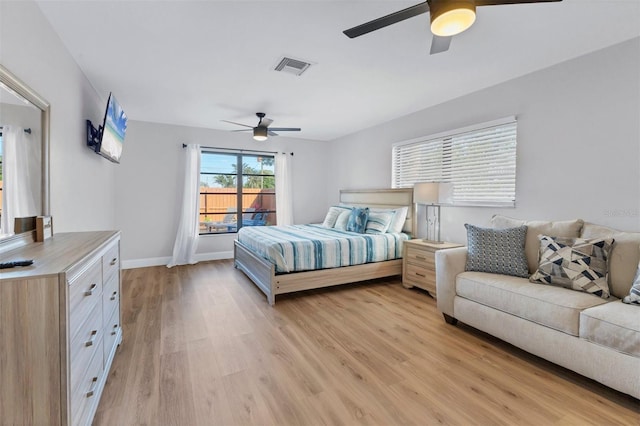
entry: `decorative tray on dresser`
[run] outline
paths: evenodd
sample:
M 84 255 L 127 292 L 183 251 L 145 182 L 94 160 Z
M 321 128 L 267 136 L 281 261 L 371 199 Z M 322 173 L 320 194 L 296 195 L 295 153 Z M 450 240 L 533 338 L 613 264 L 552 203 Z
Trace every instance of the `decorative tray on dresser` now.
M 0 270 L 0 414 L 0 424 L 91 425 L 116 350 L 122 339 L 120 312 L 121 279 L 120 268 L 120 233 L 116 231 L 90 232 L 58 233 L 43 242 L 34 242 L 0 253 L 0 263 L 18 260 L 33 260 L 33 265 Z

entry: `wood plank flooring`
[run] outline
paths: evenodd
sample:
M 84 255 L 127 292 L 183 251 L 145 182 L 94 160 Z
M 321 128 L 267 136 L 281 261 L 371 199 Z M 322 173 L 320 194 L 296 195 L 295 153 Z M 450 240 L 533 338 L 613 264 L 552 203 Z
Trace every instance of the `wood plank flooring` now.
M 93 425 L 457 425 L 640 425 L 640 402 L 531 355 L 464 325 L 448 326 L 437 311 L 435 301 L 422 291 L 403 288 L 398 278 L 279 296 L 274 307 L 269 306 L 264 295 L 228 260 L 171 268 L 159 267 L 123 270 L 123 316 L 124 342 L 118 350 Z

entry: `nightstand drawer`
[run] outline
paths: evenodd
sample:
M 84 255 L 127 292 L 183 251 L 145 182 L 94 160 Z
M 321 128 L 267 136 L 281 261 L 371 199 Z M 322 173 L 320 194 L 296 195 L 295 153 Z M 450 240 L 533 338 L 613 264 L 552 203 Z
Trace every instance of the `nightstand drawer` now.
M 406 253 L 406 261 L 415 264 L 419 264 L 426 267 L 430 267 L 435 271 L 435 257 L 432 251 L 423 250 L 413 247 L 408 247 Z
M 411 284 L 429 291 L 435 291 L 435 271 L 431 269 L 425 268 L 415 265 L 411 264 L 407 264 L 406 271 L 406 276 L 403 276 L 403 280 Z

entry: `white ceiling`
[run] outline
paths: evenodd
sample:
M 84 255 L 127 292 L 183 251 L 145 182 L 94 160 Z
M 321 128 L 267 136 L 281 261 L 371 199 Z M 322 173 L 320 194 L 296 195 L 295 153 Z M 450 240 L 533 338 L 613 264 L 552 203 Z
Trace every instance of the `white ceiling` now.
M 449 52 L 429 56 L 431 38 L 427 13 L 353 40 L 344 36 L 343 30 L 415 4 L 421 0 L 357 1 L 304 0 L 290 1 L 79 1 L 41 0 L 39 6 L 92 84 L 105 99 L 112 91 L 131 119 L 234 131 L 237 127 L 220 121 L 227 120 L 256 125 L 255 111 L 263 111 L 274 120 L 274 127 L 302 127 L 302 132 L 290 136 L 319 140 L 331 140 L 425 108 L 640 35 L 640 0 L 565 0 L 561 2 L 478 7 L 476 25 L 453 39 Z M 316 63 L 300 77 L 271 70 L 283 54 Z

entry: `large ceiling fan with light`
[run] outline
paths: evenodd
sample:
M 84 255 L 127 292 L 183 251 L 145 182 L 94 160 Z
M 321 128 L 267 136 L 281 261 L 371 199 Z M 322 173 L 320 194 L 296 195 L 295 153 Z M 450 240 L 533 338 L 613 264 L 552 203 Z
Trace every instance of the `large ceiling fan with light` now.
M 460 33 L 472 26 L 476 18 L 476 6 L 482 6 L 550 2 L 557 2 L 563 0 L 427 0 L 421 3 L 343 31 L 351 39 L 425 13 L 430 12 L 431 30 L 434 36 L 432 42 L 430 54 L 434 54 L 447 51 L 449 48 L 452 36 Z
M 301 131 L 301 128 L 292 128 L 278 127 L 280 128 L 269 127 L 273 121 L 272 119 L 266 118 L 266 114 L 262 112 L 257 112 L 256 115 L 259 119 L 258 126 L 253 126 L 226 120 L 221 120 L 221 121 L 240 126 L 246 127 L 249 129 L 233 130 L 233 132 L 253 131 L 253 139 L 259 141 L 263 141 L 267 140 L 268 136 L 278 136 L 275 132 L 292 131 Z

